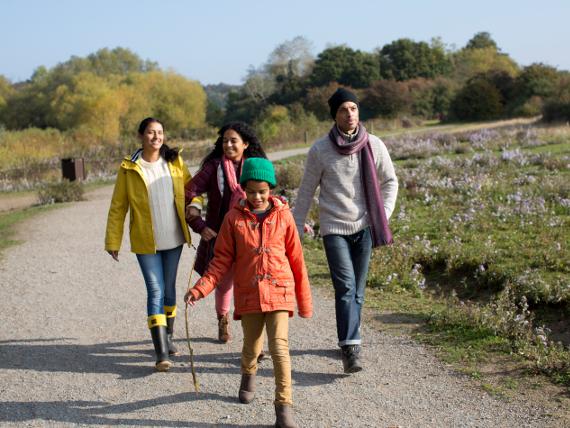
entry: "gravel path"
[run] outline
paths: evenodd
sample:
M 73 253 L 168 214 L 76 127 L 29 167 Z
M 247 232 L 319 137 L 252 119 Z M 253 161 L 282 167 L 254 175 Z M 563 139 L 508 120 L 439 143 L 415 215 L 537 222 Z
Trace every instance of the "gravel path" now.
M 184 332 L 183 305 L 176 326 L 176 342 L 183 355 L 175 358 L 172 369 L 166 373 L 155 372 L 153 350 L 146 322 L 145 289 L 141 273 L 125 236 L 119 264 L 103 251 L 103 240 L 112 187 L 90 193 L 90 200 L 37 216 L 22 225 L 20 237 L 27 242 L 8 250 L 0 264 L 0 310 L 3 315 L 0 327 L 0 427 L 90 427 L 94 426 L 195 427 L 268 427 L 274 424 L 272 363 L 267 360 L 260 365 L 257 397 L 251 405 L 240 404 L 236 398 L 240 378 L 239 359 L 242 337 L 239 322 L 231 322 L 235 342 L 226 346 L 216 342 L 217 328 L 213 295 L 190 310 L 190 326 L 200 393 L 194 393 Z M 296 316 L 290 322 L 290 337 L 295 418 L 300 427 L 530 427 L 553 426 L 552 419 L 542 419 L 542 410 L 498 401 L 481 392 L 464 386 L 467 381 L 408 338 L 389 336 L 365 325 L 363 329 L 365 370 L 350 376 L 342 374 L 339 351 L 336 347 L 333 302 L 326 291 L 314 290 L 315 311 L 312 320 L 303 320 Z M 178 278 L 178 302 L 182 303 L 194 254 L 187 247 L 183 252 Z

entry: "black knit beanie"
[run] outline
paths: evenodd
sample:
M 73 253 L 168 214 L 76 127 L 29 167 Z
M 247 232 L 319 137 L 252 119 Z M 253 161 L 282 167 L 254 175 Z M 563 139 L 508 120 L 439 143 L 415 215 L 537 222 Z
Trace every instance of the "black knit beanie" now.
M 337 112 L 341 104 L 347 101 L 353 102 L 359 107 L 358 99 L 354 93 L 344 88 L 340 87 L 329 99 L 328 102 L 330 109 L 331 115 L 334 121 Z

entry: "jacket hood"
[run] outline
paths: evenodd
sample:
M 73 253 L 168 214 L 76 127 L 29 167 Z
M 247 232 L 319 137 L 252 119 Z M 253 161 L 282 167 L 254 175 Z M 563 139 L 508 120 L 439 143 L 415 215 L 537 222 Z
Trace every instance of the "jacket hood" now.
M 269 199 L 273 205 L 272 212 L 275 211 L 289 210 L 290 208 L 287 202 L 283 199 L 277 196 L 271 195 L 270 194 Z M 250 212 L 250 209 L 247 203 L 247 198 L 243 198 L 235 203 L 234 207 L 242 211 L 246 211 Z

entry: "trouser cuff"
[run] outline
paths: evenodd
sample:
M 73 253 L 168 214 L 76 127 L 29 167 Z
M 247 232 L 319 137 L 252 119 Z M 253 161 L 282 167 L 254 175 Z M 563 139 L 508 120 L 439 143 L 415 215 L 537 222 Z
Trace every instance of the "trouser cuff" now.
M 356 339 L 354 340 L 347 340 L 339 342 L 338 341 L 338 346 L 341 347 L 347 345 L 359 345 L 361 344 L 361 340 L 360 339 Z

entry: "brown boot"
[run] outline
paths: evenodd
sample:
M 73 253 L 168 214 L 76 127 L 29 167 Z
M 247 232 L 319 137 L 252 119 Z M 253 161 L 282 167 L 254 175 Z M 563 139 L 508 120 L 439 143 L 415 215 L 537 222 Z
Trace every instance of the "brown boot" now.
M 294 422 L 292 418 L 291 412 L 290 405 L 284 404 L 275 407 L 276 416 L 276 420 L 275 427 L 278 428 L 300 428 Z
M 230 331 L 229 318 L 229 314 L 223 315 L 217 314 L 218 320 L 218 337 L 220 343 L 232 343 L 232 337 Z
M 258 362 L 262 361 L 263 360 L 271 359 L 271 357 L 270 355 L 266 353 L 262 350 L 258 356 L 257 358 Z
M 239 393 L 239 401 L 245 404 L 248 404 L 252 402 L 255 396 L 255 380 L 256 372 L 250 374 L 243 374 L 242 372 L 242 376 L 241 383 Z

